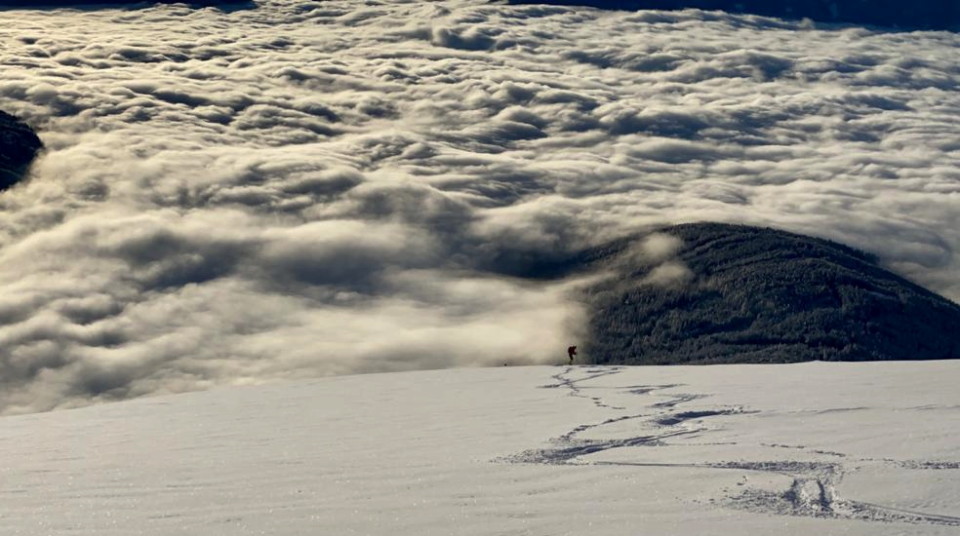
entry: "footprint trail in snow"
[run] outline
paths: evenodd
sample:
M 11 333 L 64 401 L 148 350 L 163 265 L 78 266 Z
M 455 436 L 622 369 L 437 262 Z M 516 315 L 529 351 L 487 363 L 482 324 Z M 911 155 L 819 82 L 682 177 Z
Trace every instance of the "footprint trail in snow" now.
M 497 461 L 530 464 L 620 466 L 625 468 L 660 467 L 693 468 L 743 472 L 738 490 L 725 489 L 708 502 L 718 506 L 766 514 L 857 520 L 869 522 L 951 526 L 960 526 L 960 517 L 862 501 L 843 495 L 839 487 L 845 476 L 861 471 L 939 471 L 960 469 L 960 462 L 939 460 L 910 460 L 863 457 L 805 446 L 730 439 L 730 432 L 744 419 L 763 418 L 763 412 L 739 406 L 709 405 L 710 394 L 683 392 L 688 386 L 677 384 L 639 385 L 611 385 L 609 380 L 624 371 L 624 367 L 585 367 L 569 366 L 551 377 L 553 382 L 539 388 L 562 389 L 570 396 L 586 400 L 611 414 L 609 418 L 579 425 L 551 440 L 549 447 L 528 450 Z M 764 483 L 753 487 L 749 477 L 784 477 L 775 482 L 790 482 L 784 490 L 771 487 L 769 478 L 758 478 Z M 650 452 L 627 449 L 663 449 L 671 455 L 653 456 L 664 461 L 651 461 Z M 866 410 L 870 408 L 838 408 L 815 412 L 820 415 L 844 411 Z M 738 453 L 735 460 L 716 459 L 716 455 Z M 714 456 L 704 454 L 713 446 L 716 451 Z M 633 452 L 644 452 L 634 460 L 630 460 Z M 605 455 L 615 455 L 612 459 L 603 459 Z

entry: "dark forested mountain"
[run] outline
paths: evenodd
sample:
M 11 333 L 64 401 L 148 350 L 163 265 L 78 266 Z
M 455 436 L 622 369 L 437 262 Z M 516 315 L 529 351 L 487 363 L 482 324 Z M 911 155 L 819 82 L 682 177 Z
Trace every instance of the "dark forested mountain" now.
M 673 262 L 686 269 L 683 281 L 666 284 L 650 283 L 654 265 L 627 265 L 614 254 L 603 262 L 620 274 L 590 288 L 588 300 L 591 308 L 590 341 L 584 347 L 587 358 L 596 363 L 657 364 L 759 362 L 791 362 L 809 360 L 896 360 L 960 358 L 960 306 L 879 267 L 871 256 L 833 242 L 765 228 L 709 223 L 674 226 L 662 231 L 684 241 Z
M 809 18 L 816 21 L 875 25 L 908 29 L 960 29 L 960 3 L 955 0 L 720 0 L 508 0 L 515 4 L 583 5 L 607 9 L 629 10 L 652 9 L 670 10 L 693 8 L 708 10 L 719 10 L 735 13 L 746 13 L 785 18 Z
M 42 145 L 41 141 L 32 129 L 16 117 L 0 110 L 0 190 L 8 188 L 20 180 L 23 173 L 36 156 Z

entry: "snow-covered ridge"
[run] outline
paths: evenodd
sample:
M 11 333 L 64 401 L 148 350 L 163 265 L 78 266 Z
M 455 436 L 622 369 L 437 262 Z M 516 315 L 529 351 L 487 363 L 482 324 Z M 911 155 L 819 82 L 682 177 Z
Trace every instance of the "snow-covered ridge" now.
M 960 525 L 960 446 L 955 439 L 960 429 L 960 361 L 700 367 L 509 367 L 366 375 L 149 398 L 81 409 L 0 419 L 0 450 L 3 500 L 0 510 L 2 534 L 205 534 L 213 536 L 260 534 L 548 534 L 797 535 L 842 533 L 850 535 L 954 535 Z

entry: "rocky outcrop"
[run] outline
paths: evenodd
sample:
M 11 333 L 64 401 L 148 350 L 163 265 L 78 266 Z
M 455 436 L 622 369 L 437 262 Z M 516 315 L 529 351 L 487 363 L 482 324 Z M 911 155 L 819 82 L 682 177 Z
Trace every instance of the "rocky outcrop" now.
M 40 139 L 32 129 L 16 117 L 0 110 L 0 190 L 6 189 L 17 183 L 22 178 L 25 171 L 42 147 Z
M 901 0 L 681 0 L 509 0 L 515 4 L 531 4 L 578 5 L 602 8 L 634 11 L 644 9 L 672 10 L 692 8 L 724 11 L 732 13 L 745 13 L 793 19 L 808 18 L 816 21 L 872 25 L 906 29 L 938 29 L 955 30 L 960 29 L 960 2 L 948 0 L 914 0 L 909 2 Z
M 904 360 L 960 358 L 960 306 L 880 267 L 871 256 L 833 242 L 771 229 L 701 222 L 662 229 L 662 233 L 679 238 L 683 244 L 668 265 L 673 268 L 675 277 L 655 277 L 664 264 L 623 262 L 623 252 L 631 248 L 624 244 L 614 247 L 600 263 L 620 274 L 590 288 L 587 298 L 591 310 L 590 341 L 584 345 L 584 354 L 595 363 L 651 364 L 792 362 L 810 360 Z

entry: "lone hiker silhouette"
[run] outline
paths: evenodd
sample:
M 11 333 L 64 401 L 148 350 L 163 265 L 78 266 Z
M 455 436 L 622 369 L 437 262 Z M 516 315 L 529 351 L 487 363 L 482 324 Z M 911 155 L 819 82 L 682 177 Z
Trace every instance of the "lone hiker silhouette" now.
M 567 349 L 569 360 L 569 364 L 573 364 L 574 357 L 577 355 L 577 347 L 575 346 L 571 346 Z

